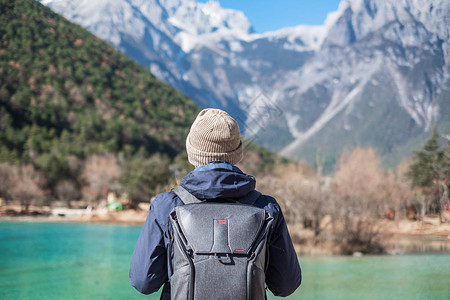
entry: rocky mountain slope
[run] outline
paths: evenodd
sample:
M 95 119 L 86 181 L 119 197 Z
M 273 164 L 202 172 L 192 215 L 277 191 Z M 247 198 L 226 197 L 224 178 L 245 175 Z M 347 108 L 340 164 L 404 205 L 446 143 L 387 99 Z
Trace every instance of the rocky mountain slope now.
M 374 145 L 389 163 L 398 161 L 399 157 L 418 147 L 435 123 L 441 131 L 450 132 L 450 63 L 450 6 L 446 0 L 343 0 L 337 11 L 330 14 L 323 26 L 299 26 L 261 34 L 254 33 L 249 22 L 242 12 L 221 8 L 218 2 L 198 3 L 193 0 L 130 0 L 98 1 L 40 0 L 45 4 L 104 39 L 143 65 L 149 67 L 152 73 L 184 92 L 200 105 L 224 108 L 238 119 L 246 136 L 289 157 L 302 158 L 312 161 L 318 148 L 326 162 L 331 164 L 342 150 L 357 145 Z

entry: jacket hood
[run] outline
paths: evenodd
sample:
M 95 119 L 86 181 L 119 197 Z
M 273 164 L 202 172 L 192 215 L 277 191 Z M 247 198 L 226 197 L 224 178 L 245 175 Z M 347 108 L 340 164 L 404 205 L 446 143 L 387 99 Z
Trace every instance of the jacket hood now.
M 198 167 L 181 179 L 181 186 L 200 200 L 223 198 L 239 198 L 244 196 L 255 189 L 256 182 L 254 177 L 243 173 L 239 168 L 223 161 L 214 162 Z

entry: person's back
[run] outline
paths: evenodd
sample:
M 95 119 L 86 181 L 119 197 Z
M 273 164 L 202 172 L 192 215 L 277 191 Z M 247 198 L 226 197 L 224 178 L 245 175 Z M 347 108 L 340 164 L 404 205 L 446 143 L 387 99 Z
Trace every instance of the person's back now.
M 242 146 L 238 125 L 230 116 L 221 110 L 213 109 L 204 109 L 199 115 L 192 126 L 186 144 L 189 161 L 197 168 L 181 180 L 181 187 L 195 198 L 205 202 L 219 202 L 243 199 L 255 190 L 255 179 L 251 176 L 245 174 L 234 165 L 242 159 Z M 172 277 L 172 261 L 173 251 L 172 244 L 173 232 L 169 222 L 169 215 L 175 208 L 184 204 L 176 192 L 171 191 L 157 196 L 153 201 L 146 221 L 139 238 L 131 261 L 130 272 L 130 282 L 140 292 L 146 294 L 156 292 L 164 283 L 165 285 L 161 298 L 170 299 L 170 281 Z M 267 243 L 267 257 L 268 263 L 265 269 L 265 281 L 269 289 L 277 296 L 286 296 L 294 292 L 301 282 L 301 270 L 280 208 L 276 200 L 269 196 L 262 195 L 257 198 L 253 205 L 266 211 L 271 219 L 271 228 Z M 222 287 L 230 289 L 227 282 L 223 282 Z M 183 295 L 182 299 L 188 299 L 188 295 Z M 250 299 L 261 299 L 260 295 Z M 231 279 L 229 285 L 233 283 Z

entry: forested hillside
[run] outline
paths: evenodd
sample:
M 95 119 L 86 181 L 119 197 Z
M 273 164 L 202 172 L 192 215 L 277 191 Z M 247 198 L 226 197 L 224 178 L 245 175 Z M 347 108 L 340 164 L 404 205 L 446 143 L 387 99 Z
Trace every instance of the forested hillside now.
M 31 0 L 15 1 L 0 0 L 0 162 L 2 161 L 3 186 L 0 190 L 0 197 L 19 200 L 25 204 L 55 199 L 64 200 L 86 199 L 93 202 L 104 196 L 104 192 L 113 184 L 121 182 L 124 188 L 135 200 L 148 199 L 160 187 L 167 183 L 171 174 L 167 168 L 176 156 L 183 153 L 184 141 L 191 123 L 200 108 L 185 96 L 158 80 L 142 67 L 84 29 L 67 21 L 36 1 Z
M 188 128 L 199 108 L 186 97 L 167 85 L 161 82 L 140 66 L 82 28 L 67 21 L 39 3 L 31 0 L 14 1 L 0 0 L 0 122 L 0 159 L 4 161 L 33 161 L 45 152 L 55 155 L 74 155 L 85 158 L 89 153 L 103 151 L 120 152 L 130 156 L 142 148 L 145 153 L 163 152 L 173 156 L 183 148 Z
M 0 0 L 0 182 L 0 198 L 18 200 L 25 204 L 48 202 L 55 200 L 86 200 L 94 204 L 105 197 L 105 192 L 113 186 L 119 193 L 126 192 L 132 202 L 147 201 L 156 193 L 176 183 L 182 175 L 191 169 L 184 150 L 185 139 L 191 124 L 200 109 L 189 99 L 170 86 L 158 80 L 147 70 L 79 26 L 71 23 L 36 1 L 30 0 L 11 1 Z M 250 157 L 245 167 L 247 171 L 254 172 L 266 169 L 281 159 L 258 146 L 246 141 L 246 152 Z

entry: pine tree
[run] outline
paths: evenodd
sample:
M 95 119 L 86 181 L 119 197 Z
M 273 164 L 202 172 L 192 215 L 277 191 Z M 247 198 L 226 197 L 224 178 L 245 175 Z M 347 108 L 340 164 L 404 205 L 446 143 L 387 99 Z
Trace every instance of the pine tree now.
M 445 149 L 440 149 L 439 138 L 440 137 L 435 126 L 431 137 L 425 144 L 422 150 L 416 151 L 413 156 L 413 162 L 410 167 L 408 175 L 412 181 L 412 187 L 420 187 L 422 192 L 427 199 L 426 202 L 436 208 L 440 215 L 442 222 L 442 213 L 444 209 L 444 205 L 448 204 L 448 188 L 450 172 L 450 145 L 449 143 Z
M 449 187 L 450 185 L 450 135 L 448 135 L 445 137 L 447 140 L 447 145 L 445 149 L 443 151 L 443 158 L 442 156 L 443 162 L 443 166 L 442 173 L 444 176 L 444 180 Z
M 423 150 L 416 151 L 413 156 L 413 162 L 407 175 L 411 178 L 413 186 L 424 187 L 429 187 L 433 185 L 433 181 L 439 179 L 439 174 L 440 164 L 442 160 L 443 156 L 443 151 L 439 149 L 439 135 L 435 127 L 432 134 L 432 135 L 423 148 Z

